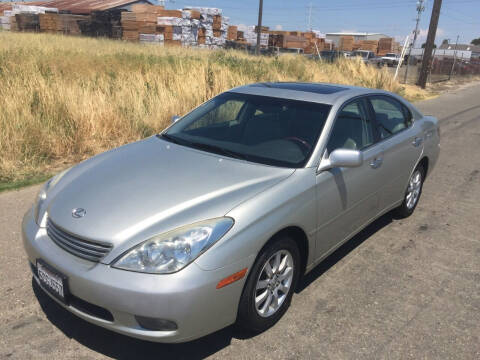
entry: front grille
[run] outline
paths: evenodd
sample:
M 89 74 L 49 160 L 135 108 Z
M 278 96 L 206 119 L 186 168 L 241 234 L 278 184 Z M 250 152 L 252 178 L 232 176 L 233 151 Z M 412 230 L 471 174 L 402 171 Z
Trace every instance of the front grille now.
M 95 242 L 76 237 L 76 236 L 68 233 L 54 224 L 49 218 L 47 224 L 47 233 L 52 240 L 60 247 L 76 256 L 92 261 L 98 262 L 111 251 L 112 245 L 108 244 Z

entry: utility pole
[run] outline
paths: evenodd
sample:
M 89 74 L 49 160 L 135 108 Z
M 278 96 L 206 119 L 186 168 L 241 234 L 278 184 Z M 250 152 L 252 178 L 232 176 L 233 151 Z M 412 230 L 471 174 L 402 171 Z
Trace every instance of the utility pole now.
M 409 62 L 410 64 L 411 58 L 412 48 L 414 47 L 419 31 L 419 25 L 421 17 L 421 13 L 425 10 L 424 1 L 425 0 L 419 0 L 417 3 L 417 10 L 416 27 L 415 27 L 413 40 L 410 46 L 407 60 L 405 73 L 404 76 L 404 81 L 405 85 L 407 83 L 407 79 L 409 67 Z
M 263 4 L 263 0 L 259 0 L 259 8 L 258 19 L 257 34 L 257 38 L 256 55 L 259 55 L 260 53 L 260 49 L 262 22 Z
M 420 71 L 420 75 L 418 80 L 417 85 L 425 89 L 427 79 L 434 45 L 437 29 L 440 13 L 441 8 L 442 0 L 434 0 L 431 18 L 430 21 L 429 30 L 423 56 L 422 66 Z
M 457 48 L 459 39 L 459 35 L 457 35 L 456 43 L 455 46 L 454 57 L 452 66 L 451 71 L 450 71 L 448 80 L 450 80 L 452 75 L 453 74 L 456 61 L 457 53 Z

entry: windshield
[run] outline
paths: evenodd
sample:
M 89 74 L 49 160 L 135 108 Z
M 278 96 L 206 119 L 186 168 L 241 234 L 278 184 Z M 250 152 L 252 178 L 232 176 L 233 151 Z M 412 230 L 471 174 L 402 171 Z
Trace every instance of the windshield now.
M 182 145 L 249 161 L 276 166 L 297 168 L 305 165 L 312 153 L 330 110 L 330 105 L 262 96 L 231 93 L 226 92 L 220 95 L 197 108 L 173 125 L 165 132 L 160 135 L 163 139 Z
M 388 53 L 387 52 L 386 57 L 396 57 L 396 54 L 392 53 Z

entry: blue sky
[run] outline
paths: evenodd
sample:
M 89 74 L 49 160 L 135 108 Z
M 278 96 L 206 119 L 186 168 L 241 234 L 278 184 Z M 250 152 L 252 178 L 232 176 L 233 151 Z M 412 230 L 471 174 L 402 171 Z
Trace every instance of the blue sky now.
M 414 20 L 416 16 L 416 0 L 285 0 L 264 0 L 264 25 L 285 30 L 304 30 L 308 28 L 308 20 L 309 6 L 312 5 L 312 27 L 324 33 L 341 31 L 378 32 L 393 36 L 400 40 L 413 30 L 415 25 Z M 442 8 L 436 42 L 440 44 L 441 40 L 449 37 L 453 43 L 459 34 L 461 43 L 468 43 L 474 38 L 480 37 L 480 0 L 443 0 Z M 258 0 L 178 0 L 174 2 L 167 0 L 166 5 L 167 9 L 180 8 L 187 5 L 223 8 L 225 15 L 230 17 L 232 23 L 252 25 L 257 23 L 258 9 Z M 426 10 L 422 14 L 420 42 L 425 41 L 432 9 L 433 0 L 427 0 Z

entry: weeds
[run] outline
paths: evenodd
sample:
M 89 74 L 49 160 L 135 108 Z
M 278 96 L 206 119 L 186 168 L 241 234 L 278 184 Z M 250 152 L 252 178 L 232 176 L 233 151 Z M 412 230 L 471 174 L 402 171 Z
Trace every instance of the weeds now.
M 233 87 L 259 81 L 296 81 L 329 82 L 379 88 L 417 99 L 427 96 L 422 90 L 414 92 L 394 81 L 387 71 L 379 71 L 358 61 L 343 61 L 333 64 L 323 64 L 292 55 L 271 58 L 250 56 L 240 52 L 174 48 L 166 48 L 99 39 L 67 37 L 54 35 L 0 32 L 0 182 L 22 182 L 64 164 L 69 164 L 116 146 L 143 138 L 160 131 L 168 124 L 172 115 L 185 113 L 214 95 Z

